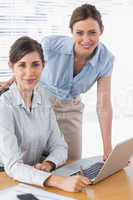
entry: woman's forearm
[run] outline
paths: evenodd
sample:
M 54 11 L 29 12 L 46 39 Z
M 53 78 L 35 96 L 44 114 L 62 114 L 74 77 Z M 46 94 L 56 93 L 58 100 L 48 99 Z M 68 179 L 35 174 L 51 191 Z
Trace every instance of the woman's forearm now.
M 83 188 L 87 187 L 87 185 L 91 183 L 88 178 L 87 178 L 83 176 L 78 175 L 72 176 L 58 176 L 52 175 L 44 182 L 44 186 L 48 186 L 57 188 L 65 191 L 72 192 L 77 192 L 82 191 Z
M 102 133 L 103 147 L 105 157 L 108 157 L 109 154 L 112 149 L 112 107 L 110 103 L 108 106 L 102 108 L 98 107 L 97 110 L 98 117 L 100 125 L 101 133 Z

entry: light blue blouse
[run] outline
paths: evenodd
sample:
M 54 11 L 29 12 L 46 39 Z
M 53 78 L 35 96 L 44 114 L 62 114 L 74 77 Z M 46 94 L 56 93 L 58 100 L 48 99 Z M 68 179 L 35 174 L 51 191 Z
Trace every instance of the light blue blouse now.
M 73 75 L 74 71 L 74 55 L 73 51 L 74 45 L 72 38 L 65 36 L 48 36 L 50 37 L 45 37 L 41 42 L 44 53 L 44 58 L 46 62 L 45 67 L 42 74 L 41 81 L 47 88 L 51 94 L 57 96 L 59 99 L 64 100 L 69 100 L 85 92 L 90 89 L 93 85 L 99 78 L 107 76 L 111 76 L 113 65 L 114 56 L 112 54 L 103 43 L 99 43 L 95 54 L 87 63 L 84 67 L 81 72 L 74 77 Z
M 50 173 L 35 169 L 32 165 L 34 165 L 39 162 L 43 154 L 47 155 L 45 159 L 54 162 L 57 166 L 62 165 L 67 158 L 67 152 L 68 148 L 63 136 L 60 131 L 57 124 L 56 120 L 55 115 L 48 100 L 47 95 L 43 86 L 38 85 L 34 91 L 33 99 L 32 104 L 32 110 L 30 111 L 26 106 L 19 92 L 15 83 L 14 83 L 7 92 L 3 93 L 0 97 L 0 163 L 3 163 L 6 173 L 10 176 L 19 181 L 31 184 L 34 184 L 42 186 L 44 181 L 52 174 Z

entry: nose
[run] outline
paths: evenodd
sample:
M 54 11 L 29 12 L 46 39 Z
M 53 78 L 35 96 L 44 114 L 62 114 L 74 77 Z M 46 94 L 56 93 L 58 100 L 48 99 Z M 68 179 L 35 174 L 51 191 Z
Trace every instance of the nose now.
M 32 67 L 31 66 L 27 66 L 26 71 L 25 72 L 26 76 L 30 76 L 33 75 L 34 71 Z
M 89 42 L 91 38 L 90 37 L 87 33 L 85 34 L 84 34 L 83 38 L 83 42 Z

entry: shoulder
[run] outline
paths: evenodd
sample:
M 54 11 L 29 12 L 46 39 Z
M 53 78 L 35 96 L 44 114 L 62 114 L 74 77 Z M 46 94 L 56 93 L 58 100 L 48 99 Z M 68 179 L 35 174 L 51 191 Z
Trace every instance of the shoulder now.
M 99 52 L 99 57 L 101 61 L 105 60 L 108 61 L 109 60 L 113 62 L 114 58 L 114 56 L 110 50 L 102 43 L 99 43 L 99 48 L 98 46 L 99 50 L 98 48 Z
M 113 54 L 108 49 L 103 43 L 100 43 L 98 49 L 99 47 L 98 52 L 99 50 L 98 56 L 97 63 L 99 63 L 98 74 L 98 78 L 110 76 L 112 75 L 113 68 L 114 58 Z
M 63 52 L 68 53 L 70 52 L 73 46 L 73 42 L 72 38 L 68 36 L 55 35 L 53 36 L 44 37 L 41 42 L 42 46 L 45 51 L 47 50 Z
M 3 118 L 5 118 L 6 121 L 8 117 L 8 120 L 11 116 L 12 112 L 12 98 L 10 90 L 7 91 L 0 96 L 0 119 Z

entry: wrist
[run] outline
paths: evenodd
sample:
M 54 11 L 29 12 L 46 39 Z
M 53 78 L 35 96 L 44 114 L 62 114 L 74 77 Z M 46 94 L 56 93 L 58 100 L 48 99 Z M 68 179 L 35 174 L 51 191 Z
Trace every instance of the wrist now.
M 44 182 L 44 186 L 54 187 L 58 188 L 63 177 L 59 176 L 51 175 L 51 176 L 47 178 L 48 179 Z

